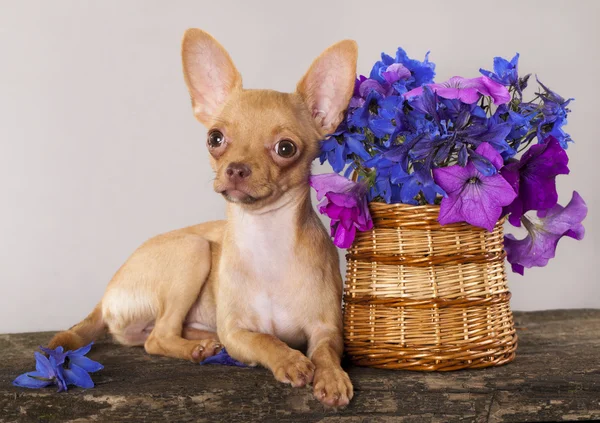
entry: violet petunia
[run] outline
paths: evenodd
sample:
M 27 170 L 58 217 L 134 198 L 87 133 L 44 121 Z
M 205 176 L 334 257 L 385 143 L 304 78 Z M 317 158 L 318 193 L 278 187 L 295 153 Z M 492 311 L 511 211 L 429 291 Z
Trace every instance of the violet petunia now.
M 445 190 L 448 195 L 442 199 L 438 220 L 442 225 L 459 222 L 465 222 L 492 231 L 502 213 L 502 208 L 513 202 L 517 194 L 508 182 L 498 173 L 487 176 L 481 173 L 470 159 L 465 167 L 458 165 L 434 169 L 433 173 L 435 183 Z M 483 143 L 474 151 L 480 156 L 486 159 L 498 170 L 503 166 L 503 160 L 499 153 L 488 143 Z
M 545 266 L 550 259 L 554 257 L 557 244 L 564 235 L 580 240 L 584 237 L 585 231 L 582 222 L 587 214 L 587 206 L 580 195 L 575 190 L 571 200 L 566 207 L 557 204 L 547 211 L 538 212 L 538 219 L 532 219 L 525 216 L 520 217 L 529 234 L 525 238 L 518 240 L 511 234 L 505 235 L 505 246 L 508 261 L 512 264 L 512 270 L 523 275 L 525 268 L 530 268 L 536 266 Z
M 510 93 L 508 92 L 507 88 L 485 76 L 470 79 L 456 76 L 443 83 L 436 83 L 427 85 L 442 98 L 451 99 L 457 99 L 467 104 L 471 104 L 475 103 L 480 99 L 482 95 L 491 97 L 496 105 L 508 103 L 511 99 Z M 409 98 L 422 95 L 423 90 L 423 86 L 414 89 L 404 94 L 404 98 Z
M 558 200 L 558 196 L 555 181 L 557 174 L 569 174 L 568 157 L 565 151 L 554 137 L 548 137 L 543 144 L 534 145 L 529 148 L 520 160 L 511 160 L 501 171 L 502 176 L 511 183 L 518 195 L 514 202 L 504 208 L 504 213 L 509 215 L 509 222 L 515 226 L 520 226 L 520 218 L 529 210 L 545 210 L 554 206 Z
M 405 66 L 400 63 L 394 63 L 389 65 L 386 70 L 381 73 L 383 77 L 388 84 L 392 84 L 402 79 L 407 79 L 411 77 L 411 73 Z
M 330 226 L 334 244 L 341 248 L 349 248 L 352 244 L 357 230 L 364 231 L 372 229 L 373 225 L 369 211 L 366 196 L 367 188 L 364 184 L 353 182 L 336 173 L 310 176 L 310 184 L 316 191 L 318 201 L 323 200 L 319 205 L 319 212 L 331 218 Z

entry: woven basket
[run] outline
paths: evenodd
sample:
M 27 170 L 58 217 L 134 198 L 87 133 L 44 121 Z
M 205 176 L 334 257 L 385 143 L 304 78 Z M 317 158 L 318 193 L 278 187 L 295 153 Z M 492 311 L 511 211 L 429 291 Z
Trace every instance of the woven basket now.
M 466 224 L 440 225 L 437 221 L 440 206 L 415 206 L 396 204 L 371 203 L 370 208 L 374 223 L 373 231 L 358 233 L 352 247 L 347 253 L 347 277 L 344 298 L 344 333 L 346 352 L 355 364 L 380 368 L 428 371 L 444 371 L 502 365 L 514 360 L 517 341 L 512 315 L 509 305 L 510 294 L 504 269 L 503 221 L 499 221 L 492 232 Z

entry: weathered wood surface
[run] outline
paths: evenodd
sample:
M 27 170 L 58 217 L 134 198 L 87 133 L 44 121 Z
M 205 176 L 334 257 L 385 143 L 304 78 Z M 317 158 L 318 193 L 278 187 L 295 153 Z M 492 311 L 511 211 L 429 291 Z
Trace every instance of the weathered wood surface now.
M 355 398 L 345 410 L 327 410 L 312 397 L 310 388 L 295 389 L 279 383 L 264 369 L 201 366 L 183 361 L 146 355 L 141 348 L 125 348 L 103 341 L 95 346 L 90 356 L 104 364 L 105 369 L 93 376 L 97 386 L 90 390 L 74 388 L 59 394 L 52 389 L 28 390 L 13 387 L 10 382 L 19 374 L 33 369 L 33 349 L 50 339 L 51 333 L 37 333 L 0 335 L 0 421 L 100 421 L 105 422 L 166 421 L 268 421 L 291 422 L 315 421 L 332 422 L 445 422 L 458 421 L 499 422 L 580 420 L 600 419 L 600 309 L 515 313 L 520 341 L 517 358 L 512 364 L 497 368 L 446 373 L 429 373 L 380 370 L 348 366 L 355 388 Z

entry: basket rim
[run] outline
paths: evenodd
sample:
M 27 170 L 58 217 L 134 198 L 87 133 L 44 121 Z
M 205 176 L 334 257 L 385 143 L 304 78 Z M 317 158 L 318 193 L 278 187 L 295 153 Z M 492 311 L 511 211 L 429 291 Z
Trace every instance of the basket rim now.
M 379 201 L 369 201 L 367 205 L 371 208 L 383 210 L 390 209 L 400 209 L 420 211 L 435 211 L 439 213 L 440 205 L 431 204 L 419 205 L 414 205 L 403 203 L 387 203 Z
M 443 225 L 439 223 L 440 205 L 413 205 L 401 203 L 390 204 L 382 202 L 369 202 L 368 206 L 374 225 L 373 229 L 388 228 L 405 228 L 418 227 L 423 229 L 449 231 L 462 230 L 492 233 L 496 231 L 498 227 L 503 225 L 506 220 L 507 216 L 501 216 L 497 222 L 493 231 L 488 231 L 487 229 L 476 226 L 466 222 L 456 222 Z

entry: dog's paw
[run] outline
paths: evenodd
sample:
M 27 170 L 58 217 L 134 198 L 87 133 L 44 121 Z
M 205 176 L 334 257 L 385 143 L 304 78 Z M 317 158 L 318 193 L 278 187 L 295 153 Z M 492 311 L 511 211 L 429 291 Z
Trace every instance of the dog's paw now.
M 353 386 L 347 373 L 340 368 L 332 367 L 317 368 L 314 377 L 313 385 L 314 395 L 320 402 L 329 407 L 344 407 L 348 405 L 353 396 Z
M 315 369 L 314 364 L 304 355 L 298 351 L 292 350 L 289 354 L 278 362 L 276 366 L 273 367 L 273 373 L 276 379 L 281 382 L 290 384 L 294 387 L 302 387 L 312 382 Z
M 67 330 L 69 331 L 64 331 L 57 334 L 50 340 L 47 347 L 50 349 L 56 349 L 58 346 L 62 346 L 65 351 L 73 350 L 73 351 L 87 344 L 83 338 L 73 331 Z
M 217 340 L 211 339 L 203 339 L 205 340 L 193 341 L 196 345 L 192 348 L 191 357 L 191 361 L 197 363 L 201 362 L 207 358 L 215 355 L 222 349 L 222 345 Z

